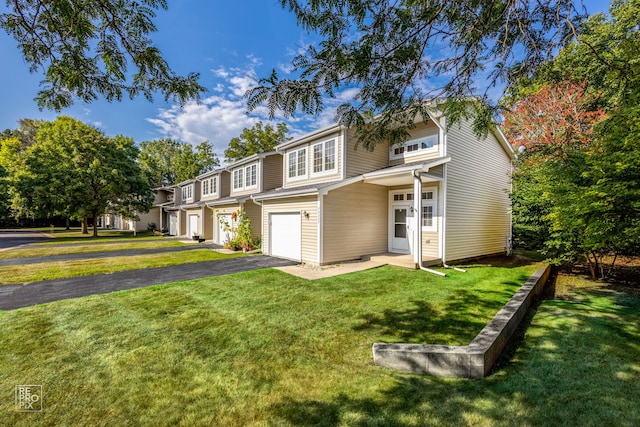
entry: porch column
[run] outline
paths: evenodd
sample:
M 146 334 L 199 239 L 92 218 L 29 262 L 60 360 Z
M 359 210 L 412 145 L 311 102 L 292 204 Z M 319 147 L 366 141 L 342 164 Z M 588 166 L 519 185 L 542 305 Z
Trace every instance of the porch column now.
M 421 265 L 422 249 L 421 211 L 421 204 L 422 182 L 421 177 L 414 172 L 414 185 L 413 216 L 414 223 L 413 252 L 414 261 L 417 265 Z

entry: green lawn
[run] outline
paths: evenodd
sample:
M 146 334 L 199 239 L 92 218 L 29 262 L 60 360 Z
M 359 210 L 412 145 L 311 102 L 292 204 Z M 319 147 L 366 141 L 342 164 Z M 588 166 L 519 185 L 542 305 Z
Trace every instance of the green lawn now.
M 6 259 L 49 256 L 69 254 L 96 252 L 105 252 L 125 250 L 148 249 L 185 246 L 188 245 L 177 240 L 166 239 L 156 237 L 152 239 L 138 239 L 131 241 L 131 239 L 117 239 L 119 240 L 109 239 L 110 243 L 103 243 L 103 240 L 93 240 L 89 242 L 85 241 L 71 244 L 56 239 L 57 245 L 50 244 L 43 246 L 45 244 L 32 244 L 22 248 L 0 251 L 0 259 Z
M 0 314 L 0 389 L 6 398 L 0 400 L 0 425 L 126 425 L 307 426 L 528 425 L 639 425 L 640 417 L 636 396 L 640 395 L 640 305 L 636 299 L 586 288 L 574 291 L 562 301 L 545 301 L 539 308 L 518 351 L 490 377 L 482 381 L 413 376 L 373 366 L 370 346 L 377 341 L 404 341 L 457 344 L 467 344 L 531 271 L 533 267 L 474 267 L 468 273 L 450 272 L 446 279 L 423 272 L 388 267 L 310 282 L 271 269 L 48 304 Z M 13 387 L 24 384 L 42 384 L 44 390 L 43 413 L 14 412 Z

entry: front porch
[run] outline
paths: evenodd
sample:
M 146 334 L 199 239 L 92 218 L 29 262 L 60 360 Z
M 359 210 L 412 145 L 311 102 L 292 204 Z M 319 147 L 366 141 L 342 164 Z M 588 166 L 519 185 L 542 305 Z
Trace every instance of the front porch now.
M 419 268 L 414 259 L 412 254 L 401 254 L 386 252 L 388 253 L 370 254 L 372 255 L 363 256 L 363 260 L 367 260 L 382 264 L 386 264 L 396 266 L 413 269 Z M 423 257 L 423 266 L 427 267 L 432 266 L 441 265 L 442 261 L 441 259 L 429 257 Z

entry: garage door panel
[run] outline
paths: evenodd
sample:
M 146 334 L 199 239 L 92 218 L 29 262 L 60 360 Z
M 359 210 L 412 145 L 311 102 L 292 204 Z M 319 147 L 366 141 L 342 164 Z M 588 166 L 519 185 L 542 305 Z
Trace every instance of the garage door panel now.
M 272 213 L 270 217 L 270 243 L 271 248 L 270 253 L 274 256 L 300 261 L 301 259 L 301 216 L 299 212 L 294 213 Z

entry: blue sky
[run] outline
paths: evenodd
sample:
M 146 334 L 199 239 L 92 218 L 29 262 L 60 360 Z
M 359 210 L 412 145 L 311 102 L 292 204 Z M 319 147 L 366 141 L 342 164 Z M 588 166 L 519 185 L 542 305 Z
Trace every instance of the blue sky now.
M 259 78 L 267 76 L 274 67 L 282 74 L 287 72 L 292 58 L 300 47 L 312 41 L 311 37 L 297 26 L 293 14 L 281 8 L 278 0 L 245 0 L 235 1 L 205 0 L 169 1 L 169 11 L 159 11 L 156 22 L 159 31 L 151 36 L 174 71 L 182 75 L 198 71 L 201 75 L 200 83 L 209 90 L 202 97 L 200 104 L 190 103 L 181 108 L 157 96 L 152 104 L 142 97 L 111 103 L 101 100 L 87 104 L 78 102 L 60 113 L 71 116 L 101 129 L 108 135 L 124 134 L 139 142 L 167 136 L 195 144 L 209 139 L 220 158 L 230 139 L 240 134 L 243 128 L 251 126 L 259 120 L 266 121 L 266 111 L 260 109 L 247 116 L 242 94 Z M 17 120 L 24 118 L 54 120 L 57 113 L 49 111 L 40 111 L 33 99 L 37 94 L 42 75 L 30 73 L 12 38 L 2 32 L 0 36 L 0 130 L 17 127 Z M 300 134 L 332 123 L 334 111 L 332 107 L 355 94 L 352 89 L 338 93 L 338 99 L 331 101 L 326 112 L 318 118 L 299 115 L 288 121 L 289 127 L 293 134 Z M 586 2 L 589 13 L 608 10 L 608 2 L 604 0 L 591 0 Z

